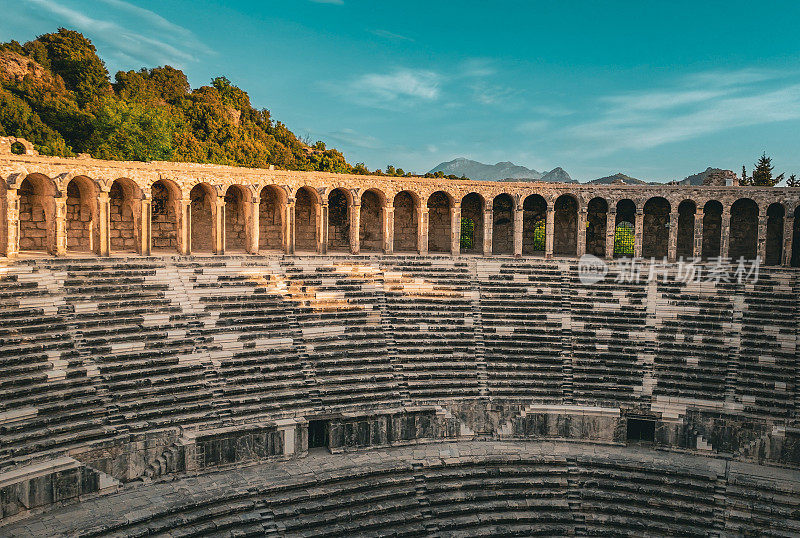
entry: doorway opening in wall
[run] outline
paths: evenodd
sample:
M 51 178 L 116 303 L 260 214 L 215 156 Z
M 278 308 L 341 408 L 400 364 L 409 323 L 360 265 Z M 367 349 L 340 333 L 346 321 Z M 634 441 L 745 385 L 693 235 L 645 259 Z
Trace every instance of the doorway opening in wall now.
M 643 418 L 627 418 L 627 441 L 635 443 L 653 443 L 655 436 L 655 420 Z
M 326 420 L 310 420 L 308 424 L 308 446 L 309 450 L 318 449 L 328 449 L 329 444 L 328 440 L 329 432 L 329 422 Z

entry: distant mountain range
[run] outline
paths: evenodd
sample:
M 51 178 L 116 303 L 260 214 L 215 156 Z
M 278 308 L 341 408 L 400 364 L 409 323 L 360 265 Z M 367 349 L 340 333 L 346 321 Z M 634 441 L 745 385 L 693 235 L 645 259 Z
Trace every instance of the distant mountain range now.
M 587 182 L 593 184 L 617 184 L 622 183 L 628 185 L 647 185 L 648 183 L 642 180 L 628 176 L 620 172 L 613 175 L 600 178 Z
M 704 171 L 689 176 L 682 180 L 676 183 L 680 185 L 703 185 L 704 181 L 709 174 L 723 171 L 722 169 L 709 167 Z
M 502 162 L 492 165 L 464 158 L 458 158 L 451 161 L 441 163 L 432 169 L 429 173 L 442 172 L 447 175 L 465 176 L 473 180 L 496 181 L 510 180 L 529 181 L 575 182 L 566 171 L 559 167 L 544 173 L 509 162 Z

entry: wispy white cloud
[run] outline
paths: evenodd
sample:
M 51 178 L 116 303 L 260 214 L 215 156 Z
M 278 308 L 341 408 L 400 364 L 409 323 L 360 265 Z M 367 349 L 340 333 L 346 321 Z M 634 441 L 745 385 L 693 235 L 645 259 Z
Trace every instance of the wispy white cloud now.
M 389 73 L 370 73 L 362 75 L 343 85 L 329 83 L 324 86 L 361 105 L 380 108 L 397 109 L 424 102 L 431 102 L 439 99 L 442 76 L 434 71 L 419 69 L 405 69 L 394 70 Z
M 601 97 L 599 117 L 564 128 L 561 132 L 565 137 L 579 141 L 589 148 L 589 155 L 599 156 L 612 154 L 622 150 L 646 150 L 667 144 L 685 141 L 731 129 L 800 119 L 800 84 L 774 74 L 752 70 L 725 73 L 721 72 L 695 74 L 685 78 L 676 86 L 669 88 L 659 88 L 648 91 Z M 703 88 L 698 87 L 699 81 L 704 81 Z
M 326 137 L 335 141 L 360 148 L 369 149 L 377 149 L 383 146 L 377 138 L 372 136 L 363 134 L 349 128 L 344 128 L 330 133 Z
M 413 38 L 381 29 L 370 30 L 371 33 L 377 36 L 385 38 L 390 40 L 399 41 L 414 42 L 415 40 Z
M 198 54 L 213 54 L 212 50 L 207 47 L 187 29 L 169 21 L 154 12 L 121 0 L 99 0 L 106 8 L 98 10 L 98 4 L 93 5 L 92 16 L 86 14 L 90 10 L 83 10 L 55 0 L 27 0 L 29 4 L 38 9 L 59 24 L 78 30 L 91 39 L 100 50 L 100 54 L 114 63 L 131 67 L 169 64 L 180 67 L 198 60 Z
M 342 0 L 310 0 L 311 2 L 316 3 L 324 4 L 339 5 L 344 5 L 344 1 Z

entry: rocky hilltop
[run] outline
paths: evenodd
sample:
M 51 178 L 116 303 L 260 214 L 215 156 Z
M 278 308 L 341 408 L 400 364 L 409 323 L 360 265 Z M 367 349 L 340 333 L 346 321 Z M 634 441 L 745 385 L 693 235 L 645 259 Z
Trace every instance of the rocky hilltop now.
M 441 163 L 432 169 L 430 173 L 442 172 L 446 175 L 464 176 L 474 180 L 493 181 L 523 180 L 535 181 L 540 180 L 554 182 L 574 182 L 567 172 L 559 167 L 544 173 L 509 162 L 499 162 L 493 165 L 483 163 L 465 158 L 457 158 L 451 161 Z

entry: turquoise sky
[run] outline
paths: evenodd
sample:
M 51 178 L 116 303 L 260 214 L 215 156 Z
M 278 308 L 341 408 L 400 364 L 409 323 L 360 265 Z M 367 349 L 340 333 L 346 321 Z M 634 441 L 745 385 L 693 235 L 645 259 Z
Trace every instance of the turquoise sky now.
M 182 68 L 196 87 L 222 73 L 248 92 L 254 105 L 266 108 L 298 134 L 342 149 L 350 162 L 363 161 L 371 168 L 393 165 L 423 173 L 440 162 L 462 156 L 486 162 L 510 161 L 542 171 L 561 166 L 581 181 L 619 172 L 649 180 L 679 179 L 710 166 L 740 170 L 743 163 L 750 168 L 763 150 L 772 156 L 777 171 L 800 172 L 800 2 L 620 2 L 408 1 L 325 0 L 247 1 L 0 0 L 0 39 L 25 41 L 61 26 L 79 30 L 92 39 L 111 71 L 167 64 Z

